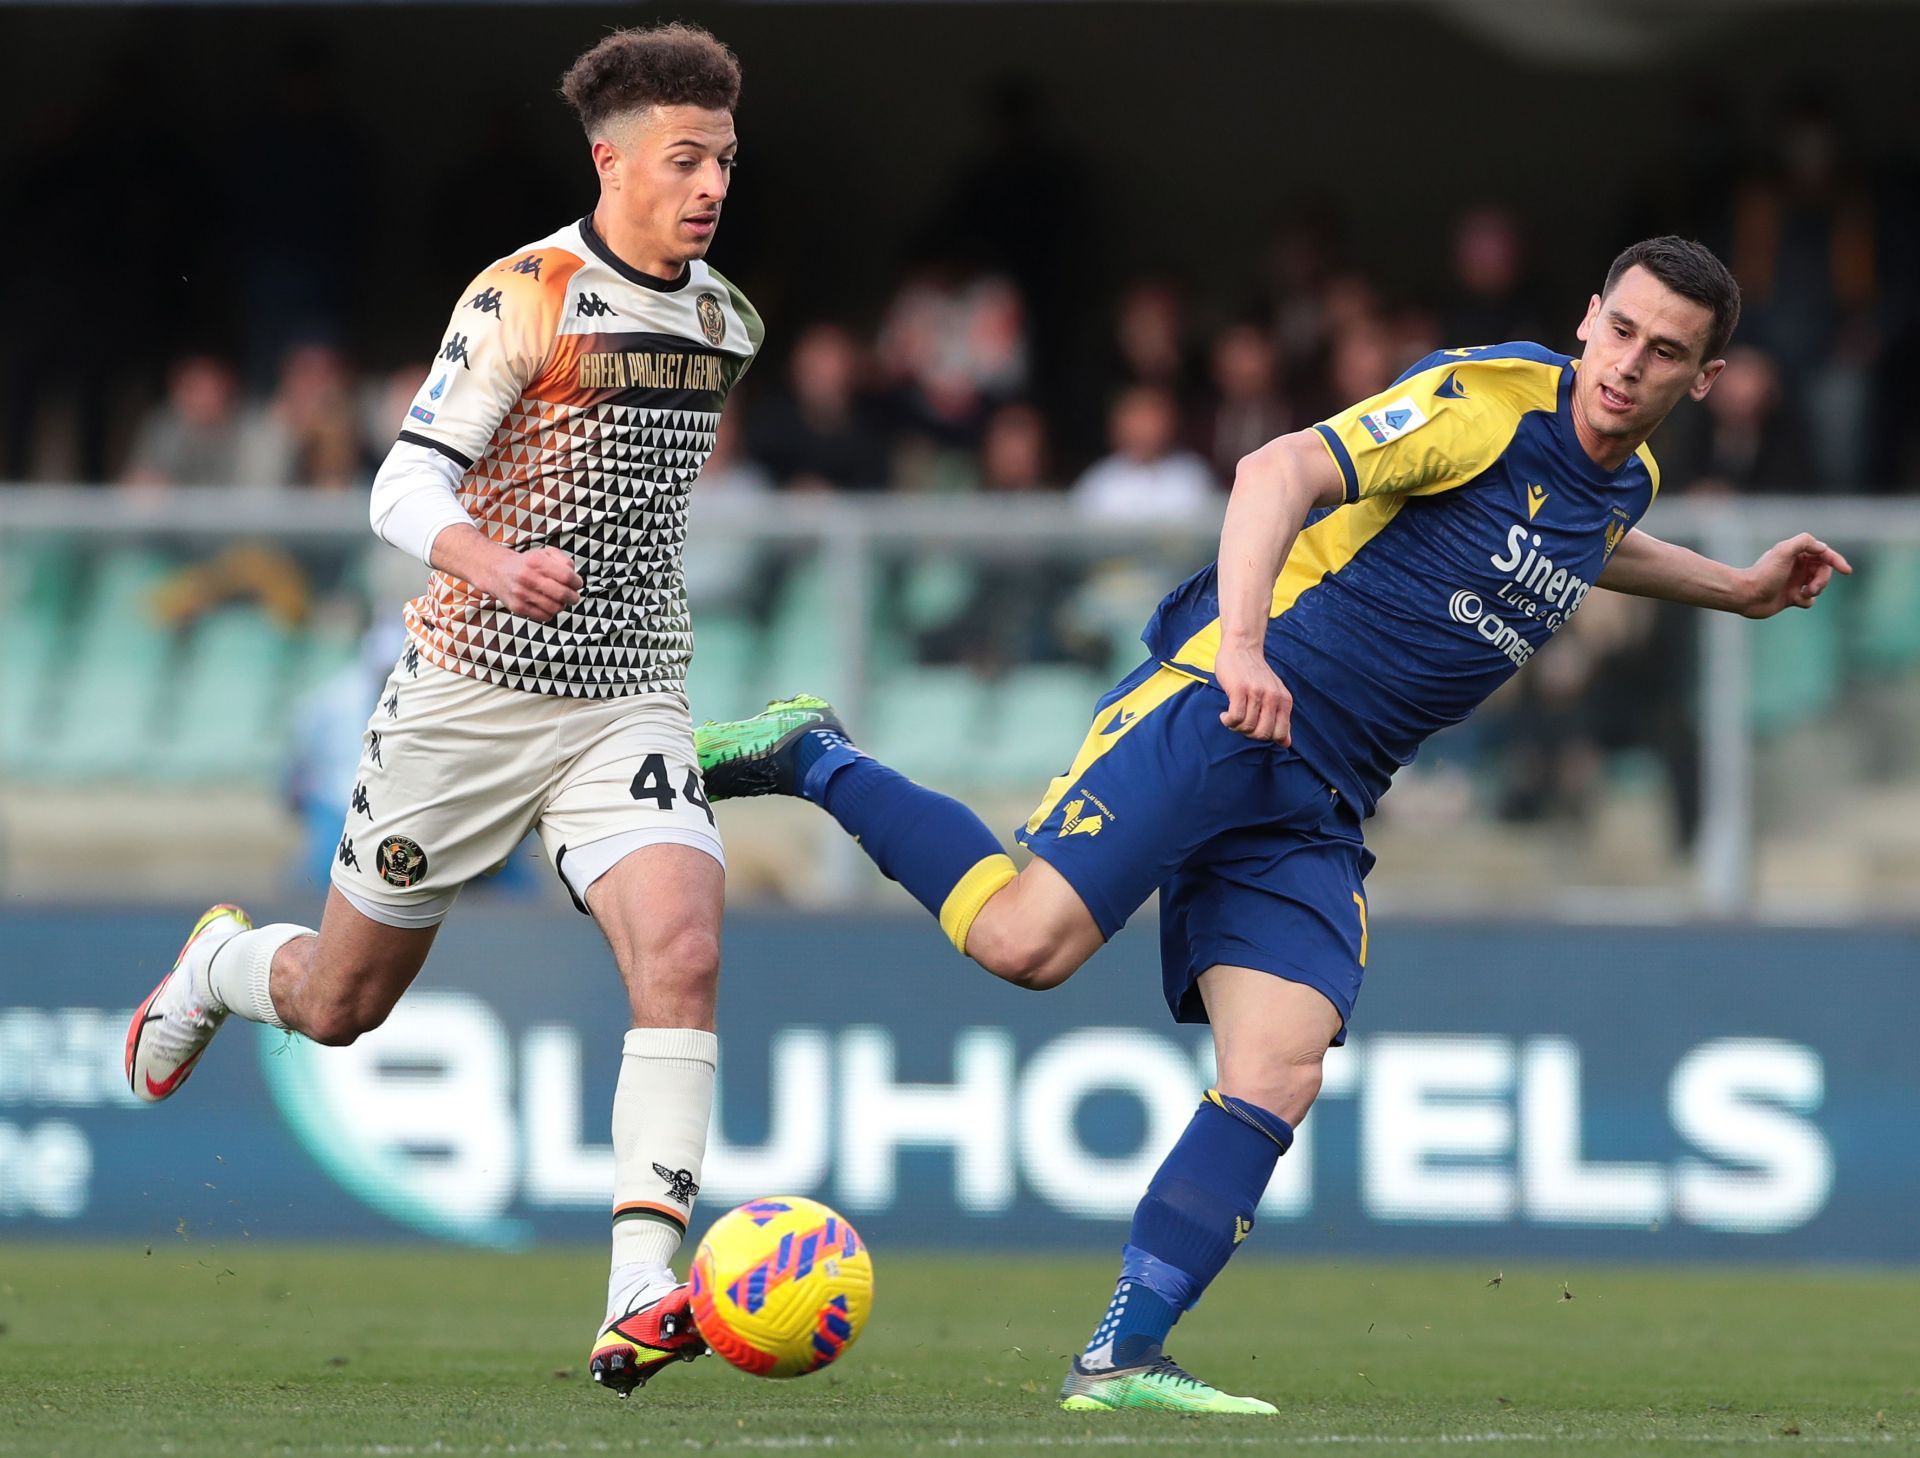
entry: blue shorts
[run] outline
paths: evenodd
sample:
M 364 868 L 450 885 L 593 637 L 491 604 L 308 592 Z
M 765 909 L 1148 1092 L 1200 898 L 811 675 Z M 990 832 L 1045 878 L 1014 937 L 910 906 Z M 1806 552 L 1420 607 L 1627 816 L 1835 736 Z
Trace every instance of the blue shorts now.
M 1111 937 L 1155 890 L 1160 890 L 1163 987 L 1168 1006 L 1179 1022 L 1207 1021 L 1196 980 L 1213 965 L 1246 966 L 1313 987 L 1335 1004 L 1345 1030 L 1363 975 L 1368 939 L 1363 881 L 1372 864 L 1356 812 L 1294 750 L 1251 739 L 1219 723 L 1226 695 L 1210 682 L 1149 661 L 1104 697 L 1069 774 L 1056 780 L 1016 839 L 1060 872 L 1089 908 L 1104 937 Z

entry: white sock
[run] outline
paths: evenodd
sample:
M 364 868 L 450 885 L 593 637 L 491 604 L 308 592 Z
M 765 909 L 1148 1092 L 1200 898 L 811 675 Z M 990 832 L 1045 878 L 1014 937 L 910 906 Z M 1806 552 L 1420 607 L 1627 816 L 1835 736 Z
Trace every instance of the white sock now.
M 207 972 L 208 990 L 212 1004 L 249 1020 L 283 1029 L 287 1027 L 275 1008 L 269 991 L 272 961 L 279 948 L 298 937 L 316 935 L 312 929 L 294 924 L 272 924 L 237 934 L 224 943 L 211 958 Z
M 673 1288 L 678 1282 L 673 1270 L 665 1265 L 649 1262 L 639 1262 L 613 1266 L 608 1285 L 607 1318 L 609 1323 Z
M 712 1110 L 717 1050 L 716 1035 L 701 1029 L 633 1029 L 624 1036 L 622 1063 L 613 1103 L 612 1128 L 615 1167 L 612 1245 L 613 1270 L 630 1266 L 667 1268 L 683 1240 L 699 1185 Z

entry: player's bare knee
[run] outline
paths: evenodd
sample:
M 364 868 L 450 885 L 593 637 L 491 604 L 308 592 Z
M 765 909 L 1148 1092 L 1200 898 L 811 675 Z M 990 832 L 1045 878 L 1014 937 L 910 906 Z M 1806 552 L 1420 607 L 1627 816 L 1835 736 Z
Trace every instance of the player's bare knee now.
M 720 946 L 717 934 L 707 928 L 687 928 L 673 932 L 621 959 L 629 985 L 643 988 L 650 1003 L 710 1005 L 717 987 L 720 964 Z
M 1047 990 L 1065 981 L 1078 966 L 1061 955 L 1057 944 L 1012 920 L 1001 918 L 982 927 L 978 922 L 967 938 L 966 954 L 999 978 L 1030 990 Z
M 1324 1049 L 1309 1048 L 1265 1051 L 1251 1056 L 1229 1056 L 1222 1064 L 1217 1083 L 1222 1092 L 1238 1097 L 1293 1120 L 1304 1114 L 1317 1097 L 1322 1084 Z
M 330 1047 L 350 1046 L 360 1037 L 384 1024 L 391 1007 L 356 1004 L 352 1002 L 336 1002 L 303 1011 L 298 1030 L 312 1041 Z

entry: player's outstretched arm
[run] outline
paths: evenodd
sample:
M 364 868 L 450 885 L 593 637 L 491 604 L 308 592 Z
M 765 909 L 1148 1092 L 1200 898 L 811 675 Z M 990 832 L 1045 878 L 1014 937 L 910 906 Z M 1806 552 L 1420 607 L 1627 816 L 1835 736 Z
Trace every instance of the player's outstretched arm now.
M 1635 529 L 1628 532 L 1600 575 L 1599 585 L 1608 590 L 1730 612 L 1756 619 L 1768 618 L 1789 607 L 1809 608 L 1837 573 L 1851 575 L 1853 568 L 1844 556 L 1807 532 L 1773 546 L 1750 568 L 1738 569 Z
M 1218 560 L 1222 637 L 1215 664 L 1215 679 L 1230 701 L 1220 717 L 1223 724 L 1253 738 L 1290 744 L 1292 697 L 1265 658 L 1264 646 L 1274 584 L 1308 515 L 1317 507 L 1338 505 L 1343 499 L 1344 481 L 1333 459 L 1314 432 L 1306 431 L 1280 437 L 1241 459 L 1222 530 Z

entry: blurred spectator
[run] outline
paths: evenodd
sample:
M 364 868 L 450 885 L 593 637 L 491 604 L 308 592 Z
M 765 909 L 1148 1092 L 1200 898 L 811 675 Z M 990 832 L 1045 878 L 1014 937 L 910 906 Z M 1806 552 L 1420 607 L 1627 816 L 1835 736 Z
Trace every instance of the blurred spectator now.
M 1206 460 L 1178 446 L 1178 414 L 1174 398 L 1165 387 L 1138 384 L 1119 395 L 1110 414 L 1109 436 L 1112 453 L 1089 468 L 1071 488 L 1071 498 L 1083 514 L 1093 519 L 1109 521 L 1180 520 L 1200 511 L 1221 497 Z
M 1392 335 L 1383 323 L 1371 318 L 1357 321 L 1342 331 L 1334 340 L 1328 375 L 1328 398 L 1321 415 L 1331 414 L 1385 389 L 1399 373 L 1401 366 Z
M 1138 279 L 1122 293 L 1115 314 L 1115 341 L 1121 366 L 1131 383 L 1153 385 L 1177 393 L 1184 383 L 1184 304 L 1178 289 L 1166 279 Z
M 1443 333 L 1454 347 L 1504 343 L 1517 340 L 1540 341 L 1545 327 L 1525 276 L 1525 252 L 1520 225 L 1512 210 L 1504 206 L 1482 206 L 1466 212 L 1457 223 L 1452 244 L 1452 278 L 1448 298 L 1441 312 Z
M 275 392 L 264 410 L 245 431 L 242 464 L 244 483 L 275 487 L 309 486 L 334 490 L 356 485 L 368 476 L 370 466 L 345 357 L 328 345 L 308 343 L 290 348 L 283 358 Z
M 1024 387 L 1037 391 L 1057 390 L 1066 380 L 1065 358 L 1089 299 L 1081 289 L 1058 287 L 1059 279 L 1072 273 L 1085 236 L 1085 165 L 1056 140 L 1046 112 L 1047 86 L 1021 76 L 996 80 L 981 102 L 981 116 L 989 136 L 986 148 L 963 167 L 931 233 L 940 247 L 968 252 L 1011 278 L 1032 318 L 1026 336 L 1033 360 Z
M 1221 481 L 1231 483 L 1241 457 L 1294 428 L 1297 415 L 1279 390 L 1277 355 L 1270 335 L 1254 324 L 1240 324 L 1229 327 L 1214 340 L 1211 353 L 1212 379 L 1217 398 L 1203 421 L 1200 444 Z
M 1017 287 L 1003 275 L 977 272 L 968 265 L 950 261 L 921 267 L 905 282 L 888 305 L 879 331 L 878 350 L 882 371 L 895 394 L 908 429 L 944 444 L 972 446 L 991 404 L 1023 391 L 1029 378 L 1024 301 Z
M 1336 259 L 1342 252 L 1338 206 L 1324 197 L 1294 203 L 1292 214 L 1277 232 L 1266 258 L 1266 284 L 1271 304 L 1274 335 L 1286 384 L 1296 389 L 1324 362 L 1328 341 L 1324 293 Z
M 886 440 L 859 392 L 861 350 L 850 334 L 837 324 L 819 323 L 802 330 L 789 361 L 789 391 L 759 405 L 749 450 L 782 488 L 793 490 L 880 490 L 891 484 Z
M 176 362 L 169 372 L 166 399 L 147 414 L 137 432 L 124 478 L 130 485 L 231 486 L 242 483 L 242 426 L 238 378 L 228 362 L 208 355 L 191 355 Z
M 1750 345 L 1735 345 L 1727 352 L 1727 362 L 1703 405 L 1678 410 L 1654 450 L 1667 479 L 1690 490 L 1722 492 L 1803 492 L 1834 488 L 1814 472 L 1796 413 L 1783 408 L 1782 381 L 1777 364 L 1765 351 Z
M 714 449 L 693 484 L 682 568 L 690 607 L 696 610 L 758 606 L 754 600 L 761 587 L 760 552 L 756 546 L 721 535 L 714 527 L 715 520 L 743 516 L 774 489 L 774 480 L 761 465 L 742 456 L 743 417 L 739 404 L 730 402 L 720 419 Z
M 1744 293 L 1743 338 L 1770 349 L 1783 368 L 1787 398 L 1800 408 L 1820 473 L 1831 489 L 1859 487 L 1869 450 L 1868 413 L 1882 327 L 1875 308 L 1882 281 L 1875 206 L 1827 101 L 1809 94 L 1786 106 L 1774 131 L 1768 164 L 1736 190 L 1731 265 Z
M 358 408 L 363 452 L 376 467 L 390 452 L 407 419 L 413 398 L 418 393 L 424 377 L 418 365 L 406 365 L 381 378 L 366 380 L 359 392 Z
M 1055 484 L 1052 476 L 1046 421 L 1037 408 L 1027 403 L 1010 403 L 999 408 L 988 421 L 980 453 L 980 487 L 986 491 L 1015 493 L 1051 490 Z

